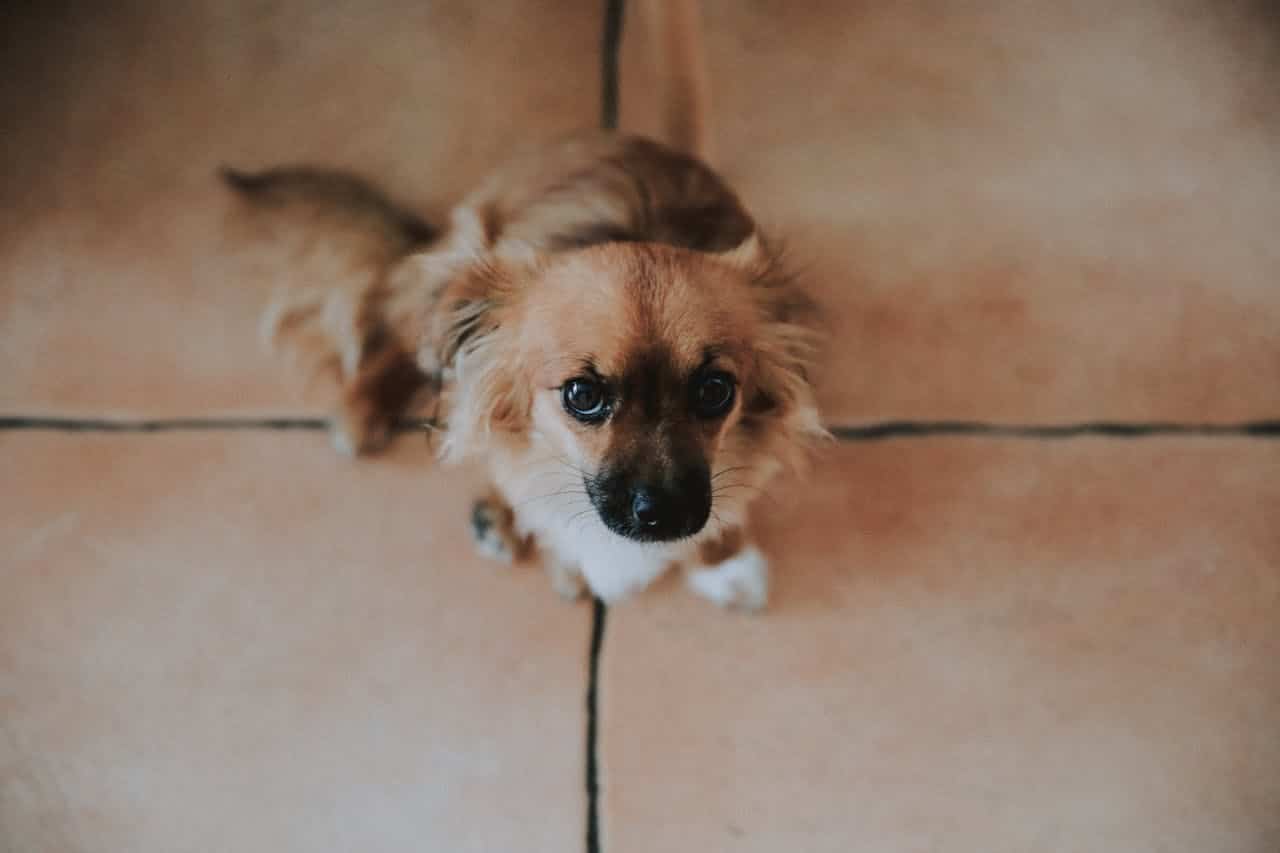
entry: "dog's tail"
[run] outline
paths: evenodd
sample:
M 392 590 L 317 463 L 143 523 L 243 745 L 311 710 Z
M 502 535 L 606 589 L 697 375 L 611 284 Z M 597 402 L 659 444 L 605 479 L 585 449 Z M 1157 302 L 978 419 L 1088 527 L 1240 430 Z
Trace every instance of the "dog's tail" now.
M 641 12 L 651 49 L 652 71 L 657 79 L 661 113 L 661 138 L 667 144 L 709 163 L 715 158 L 715 148 L 709 123 L 709 83 L 698 0 L 640 0 Z
M 299 244 L 293 257 L 287 261 L 261 323 L 262 336 L 275 348 L 282 348 L 310 376 L 325 375 L 335 380 L 341 396 L 333 412 L 333 440 L 343 452 L 362 453 L 378 449 L 389 440 L 394 424 L 435 381 L 416 364 L 416 328 L 422 308 L 409 279 L 399 274 L 404 260 L 434 240 L 436 230 L 366 181 L 344 172 L 308 167 L 282 167 L 260 172 L 247 172 L 223 166 L 219 177 L 246 205 L 241 211 L 248 223 L 268 231 L 295 232 L 299 240 L 284 240 L 284 245 Z
M 394 202 L 371 182 L 342 171 L 305 166 L 278 167 L 259 172 L 247 172 L 223 165 L 217 172 L 225 185 L 256 208 L 272 211 L 282 217 L 304 220 L 308 226 L 326 223 L 337 228 L 358 230 L 386 243 L 388 251 L 403 253 L 430 242 L 436 235 L 435 230 L 420 217 Z

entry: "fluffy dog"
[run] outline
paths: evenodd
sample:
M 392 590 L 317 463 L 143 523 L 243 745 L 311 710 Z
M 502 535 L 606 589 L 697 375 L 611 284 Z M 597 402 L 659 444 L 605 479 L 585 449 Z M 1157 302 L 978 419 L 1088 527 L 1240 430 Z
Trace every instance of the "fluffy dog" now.
M 748 507 L 781 469 L 801 463 L 808 447 L 824 436 L 808 376 L 814 341 L 811 306 L 731 189 L 698 158 L 644 138 L 600 132 L 582 134 L 524 151 L 457 205 L 441 237 L 364 182 L 347 175 L 307 169 L 279 169 L 257 174 L 225 171 L 226 181 L 256 209 L 302 215 L 328 250 L 348 259 L 347 274 L 330 284 L 289 289 L 267 314 L 270 336 L 290 342 L 311 366 L 334 374 L 342 391 L 332 424 L 335 445 L 351 453 L 368 452 L 385 444 L 397 419 L 422 395 L 440 402 L 443 457 L 486 461 L 494 488 L 475 503 L 471 514 L 474 539 L 485 554 L 509 562 L 540 555 L 558 592 L 574 599 L 587 587 L 606 602 L 618 601 L 674 566 L 684 567 L 693 590 L 722 605 L 756 610 L 768 599 L 768 564 L 750 536 Z

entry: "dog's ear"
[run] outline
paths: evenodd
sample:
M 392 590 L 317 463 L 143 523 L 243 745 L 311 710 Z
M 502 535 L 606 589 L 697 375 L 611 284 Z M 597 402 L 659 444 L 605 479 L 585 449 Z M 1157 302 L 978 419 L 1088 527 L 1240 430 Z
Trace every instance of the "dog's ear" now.
M 448 279 L 437 293 L 430 314 L 427 332 L 420 353 L 420 363 L 430 359 L 446 371 L 456 370 L 458 361 L 478 339 L 490 336 L 499 331 L 501 311 L 506 301 L 504 271 L 485 258 L 473 258 L 467 265 L 451 270 Z
M 483 450 L 496 432 L 516 436 L 527 431 L 532 405 L 532 391 L 527 371 L 516 350 L 516 294 L 524 269 L 485 257 L 474 257 L 465 265 L 452 269 L 449 280 L 441 289 L 430 314 L 427 333 L 419 357 L 420 365 L 436 367 L 449 388 L 445 435 L 442 451 L 446 458 L 459 459 Z
M 756 305 L 761 322 L 759 336 L 755 344 L 755 368 L 753 385 L 745 402 L 744 419 L 772 423 L 772 429 L 763 430 L 779 439 L 778 453 L 799 465 L 807 448 L 830 436 L 822 425 L 811 381 L 812 367 L 820 341 L 817 309 L 796 278 L 786 267 L 781 249 L 763 238 L 757 230 L 734 249 L 717 255 L 718 259 L 749 277 L 751 296 Z

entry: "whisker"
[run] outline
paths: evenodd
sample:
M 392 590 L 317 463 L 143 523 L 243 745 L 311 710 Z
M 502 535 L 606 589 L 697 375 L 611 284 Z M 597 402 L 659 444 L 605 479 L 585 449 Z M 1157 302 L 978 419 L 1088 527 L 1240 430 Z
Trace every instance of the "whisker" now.
M 591 479 L 592 475 L 569 460 L 561 455 L 554 455 L 554 458 L 570 470 L 576 473 L 585 479 Z
M 590 520 L 590 514 L 594 511 L 594 507 L 588 507 L 588 508 L 570 517 L 566 522 L 566 526 L 571 526 L 578 522 L 578 530 L 585 529 L 586 525 Z
M 713 482 L 719 478 L 727 474 L 746 470 L 750 470 L 750 466 L 743 465 L 741 466 L 733 466 L 723 469 L 712 476 L 711 481 Z
M 553 492 L 529 497 L 522 500 L 513 505 L 511 509 L 519 509 L 535 502 L 546 500 L 559 497 L 588 497 L 587 493 L 580 489 L 568 488 Z
M 517 472 L 536 466 L 545 464 L 549 461 L 555 461 L 577 474 L 590 477 L 589 473 L 576 465 L 563 455 L 555 452 L 549 452 L 547 456 L 535 455 L 532 459 L 527 459 L 510 467 L 510 470 Z
M 712 491 L 713 494 L 721 493 L 733 489 L 744 489 L 761 493 L 765 493 L 765 487 L 756 484 L 737 482 L 717 485 Z
M 763 487 L 751 484 L 739 483 L 733 483 L 720 486 L 713 490 L 712 495 L 713 500 L 717 497 L 729 497 L 732 489 L 744 489 L 751 495 L 756 498 L 762 498 L 773 505 L 777 505 L 777 498 Z

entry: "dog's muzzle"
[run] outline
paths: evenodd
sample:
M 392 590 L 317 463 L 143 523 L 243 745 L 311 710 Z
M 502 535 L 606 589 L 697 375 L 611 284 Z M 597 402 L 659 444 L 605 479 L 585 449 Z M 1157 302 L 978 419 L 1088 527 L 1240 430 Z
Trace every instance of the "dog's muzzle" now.
M 707 524 L 711 509 L 711 490 L 709 469 L 704 465 L 685 466 L 660 477 L 636 477 L 623 472 L 604 472 L 585 479 L 584 483 L 591 501 L 604 524 L 616 534 L 639 542 L 657 542 L 674 541 L 695 535 Z

